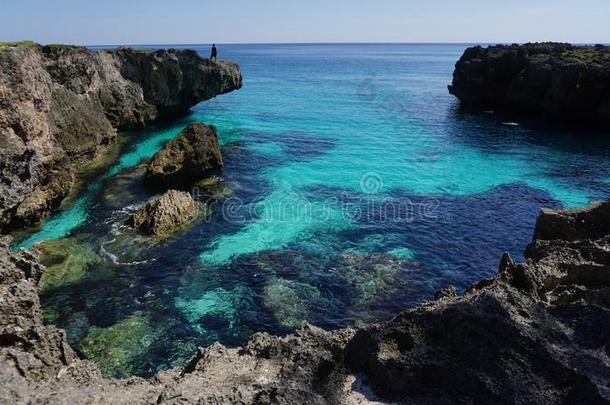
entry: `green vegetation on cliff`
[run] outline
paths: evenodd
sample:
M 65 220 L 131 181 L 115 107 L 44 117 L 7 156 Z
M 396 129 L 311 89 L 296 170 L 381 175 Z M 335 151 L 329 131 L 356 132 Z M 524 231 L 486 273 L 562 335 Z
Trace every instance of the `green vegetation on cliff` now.
M 38 44 L 32 41 L 27 40 L 25 41 L 5 42 L 0 42 L 0 50 L 1 48 L 10 47 L 36 47 L 39 45 Z

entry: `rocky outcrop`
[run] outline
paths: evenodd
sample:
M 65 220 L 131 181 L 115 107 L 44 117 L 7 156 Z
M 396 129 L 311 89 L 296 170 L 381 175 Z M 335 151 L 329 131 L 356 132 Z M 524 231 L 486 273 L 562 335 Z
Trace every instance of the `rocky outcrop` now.
M 386 398 L 403 399 L 426 402 L 518 403 L 607 403 L 610 399 L 610 366 L 606 359 L 610 332 L 610 232 L 598 233 L 599 228 L 577 218 L 590 215 L 597 218 L 608 206 L 596 204 L 586 209 L 557 213 L 571 224 L 577 238 L 545 240 L 537 239 L 527 248 L 525 263 L 516 264 L 506 254 L 501 261 L 500 272 L 494 279 L 481 281 L 458 298 L 452 295 L 437 294 L 438 300 L 405 312 L 386 324 L 374 326 L 358 332 L 347 348 L 346 358 L 352 370 L 366 374 L 368 382 L 376 392 Z M 536 234 L 544 233 L 544 220 L 539 222 Z
M 193 199 L 189 193 L 171 190 L 164 194 L 157 200 L 147 204 L 141 209 L 132 215 L 129 220 L 129 224 L 144 234 L 158 236 L 158 237 L 170 234 L 192 221 L 198 215 L 200 207 Z
M 610 47 L 602 46 L 576 46 L 558 43 L 538 43 L 521 45 L 500 45 L 483 48 L 479 46 L 467 49 L 456 65 L 452 84 L 449 88 L 450 93 L 456 96 L 466 108 L 478 110 L 492 110 L 509 112 L 532 117 L 572 123 L 582 126 L 599 127 L 607 129 L 610 125 Z
M 139 128 L 152 120 L 168 118 L 185 112 L 196 103 L 242 87 L 242 77 L 238 66 L 230 62 L 213 62 L 199 57 L 193 50 L 171 50 L 147 51 L 124 48 L 115 50 L 95 52 L 82 47 L 56 45 L 43 47 L 35 44 L 17 44 L 0 47 L 0 230 L 34 224 L 57 207 L 72 185 L 75 168 L 92 158 L 114 140 L 117 129 L 124 130 Z
M 216 128 L 199 123 L 193 123 L 184 129 L 177 137 L 170 141 L 156 154 L 148 165 L 145 177 L 145 181 L 150 185 L 157 188 L 184 187 L 189 186 L 206 177 L 216 173 L 222 168 L 223 164 Z
M 537 220 L 535 231 L 535 239 L 546 240 L 557 240 L 572 241 L 582 239 L 591 238 L 596 239 L 606 235 L 610 234 L 610 201 L 596 203 L 586 208 L 580 208 L 568 210 L 559 210 L 543 209 Z
M 179 115 L 184 113 L 192 106 L 203 100 L 207 100 L 241 87 L 242 79 L 239 66 L 233 62 L 227 61 L 214 62 L 202 58 L 193 50 L 159 50 L 154 52 L 138 51 L 128 48 L 120 48 L 112 53 L 121 61 L 120 70 L 123 77 L 140 85 L 147 102 L 155 106 L 161 116 Z
M 507 254 L 502 259 L 497 277 L 477 283 L 459 297 L 451 287 L 437 293 L 435 301 L 423 303 L 387 322 L 356 331 L 349 329 L 327 332 L 306 324 L 294 334 L 281 338 L 262 333 L 254 335 L 244 347 L 231 349 L 218 344 L 200 350 L 185 367 L 164 372 L 150 379 L 107 380 L 90 363 L 78 359 L 65 342 L 64 332 L 42 325 L 36 283 L 43 269 L 28 252 L 11 253 L 6 244 L 0 244 L 0 387 L 0 402 L 59 403 L 274 403 L 285 404 L 366 403 L 370 400 L 406 403 L 521 403 L 554 404 L 574 403 L 601 404 L 610 402 L 610 366 L 608 359 L 610 336 L 610 233 L 592 226 L 586 218 L 602 218 L 608 204 L 598 204 L 583 210 L 559 212 L 579 237 L 535 239 L 527 249 L 525 263 L 516 264 Z M 543 220 L 538 226 L 537 235 L 547 231 Z

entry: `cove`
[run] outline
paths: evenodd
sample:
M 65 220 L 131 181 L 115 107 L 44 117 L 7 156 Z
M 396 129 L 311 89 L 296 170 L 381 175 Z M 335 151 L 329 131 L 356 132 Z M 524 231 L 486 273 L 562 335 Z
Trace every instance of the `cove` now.
M 121 156 L 70 205 L 43 224 L 41 230 L 16 243 L 19 248 L 54 239 L 55 245 L 46 247 L 51 276 L 41 296 L 47 321 L 66 329 L 71 344 L 110 376 L 147 375 L 186 362 L 195 348 L 219 341 L 230 346 L 240 345 L 254 332 L 288 333 L 305 320 L 328 329 L 388 319 L 402 309 L 431 297 L 436 290 L 452 283 L 459 289 L 497 272 L 497 261 L 505 249 L 518 259 L 529 239 L 540 207 L 573 207 L 609 195 L 610 145 L 602 139 L 586 143 L 570 131 L 507 125 L 493 115 L 472 115 L 458 111 L 456 100 L 447 91 L 454 64 L 467 45 L 231 45 L 221 48 L 222 56 L 240 62 L 246 82 L 241 90 L 198 105 L 189 117 L 165 128 L 152 128 L 132 135 Z M 151 242 L 123 225 L 131 210 L 157 195 L 143 185 L 137 166 L 193 120 L 217 125 L 225 162 L 223 177 L 229 191 L 209 217 L 165 242 Z M 402 205 L 408 217 L 391 217 L 393 207 Z M 77 263 L 79 272 L 66 275 L 64 263 Z M 422 215 L 420 206 L 431 208 Z M 370 203 L 378 209 L 366 211 Z M 102 347 L 117 349 L 106 353 Z

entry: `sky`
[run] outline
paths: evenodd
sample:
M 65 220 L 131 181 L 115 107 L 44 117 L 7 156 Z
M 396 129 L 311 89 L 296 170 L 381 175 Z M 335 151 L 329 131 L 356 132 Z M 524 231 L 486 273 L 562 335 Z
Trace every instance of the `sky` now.
M 64 43 L 88 45 L 164 44 L 294 42 L 441 42 L 486 43 L 544 41 L 561 41 L 579 43 L 610 43 L 610 0 L 503 0 L 367 0 L 233 0 L 229 1 L 187 0 L 54 0 L 4 0 L 0 10 L 0 41 L 33 40 L 42 43 Z

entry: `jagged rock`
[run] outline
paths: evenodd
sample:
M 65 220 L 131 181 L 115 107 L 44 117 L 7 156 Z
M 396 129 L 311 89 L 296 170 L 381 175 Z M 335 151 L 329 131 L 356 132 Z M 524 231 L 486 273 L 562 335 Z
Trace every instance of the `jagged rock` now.
M 238 66 L 230 62 L 213 62 L 200 58 L 194 51 L 178 50 L 143 51 L 125 48 L 109 51 L 93 51 L 82 47 L 59 45 L 41 46 L 34 43 L 0 47 L 0 231 L 35 224 L 58 206 L 71 187 L 75 170 L 82 164 L 87 162 L 115 139 L 117 129 L 123 130 L 139 128 L 151 120 L 169 118 L 185 112 L 196 103 L 242 87 L 242 77 Z
M 483 403 L 607 403 L 610 399 L 610 368 L 606 362 L 607 340 L 610 336 L 610 309 L 608 297 L 610 282 L 610 236 L 595 240 L 585 238 L 573 242 L 561 240 L 535 240 L 527 250 L 525 263 L 507 265 L 497 277 L 480 283 L 456 300 L 438 300 L 404 312 L 390 322 L 360 330 L 348 346 L 346 356 L 348 367 L 366 376 L 365 380 L 382 398 L 427 403 L 449 403 L 460 402 Z M 582 216 L 595 211 L 598 205 L 579 211 Z M 568 216 L 571 211 L 558 213 Z
M 610 47 L 602 46 L 576 46 L 558 43 L 537 43 L 521 45 L 499 45 L 483 48 L 479 46 L 468 48 L 456 65 L 452 84 L 449 88 L 450 93 L 460 99 L 462 105 L 470 109 L 503 111 L 546 119 L 565 121 L 583 126 L 596 126 L 606 128 L 610 125 Z
M 588 207 L 569 210 L 560 210 L 542 209 L 540 214 L 537 220 L 534 238 L 546 240 L 559 239 L 568 241 L 572 241 L 580 239 L 596 239 L 608 234 L 610 234 L 610 202 L 597 202 Z
M 502 272 L 508 271 L 514 267 L 515 267 L 515 263 L 513 259 L 509 253 L 508 252 L 504 252 L 501 258 L 499 266 L 499 273 L 504 273 Z
M 453 299 L 457 298 L 457 292 L 455 288 L 455 287 L 450 285 L 450 286 L 441 289 L 436 292 L 433 299 L 438 300 L 449 299 Z
M 556 404 L 569 403 L 605 404 L 610 401 L 610 366 L 607 359 L 610 336 L 610 234 L 593 238 L 534 240 L 527 250 L 525 263 L 506 265 L 496 277 L 479 283 L 461 295 L 420 304 L 389 321 L 358 330 L 344 329 L 328 332 L 306 324 L 293 334 L 280 338 L 264 333 L 255 334 L 245 346 L 233 349 L 216 344 L 199 351 L 186 367 L 163 372 L 150 379 L 135 378 L 116 380 L 103 379 L 93 364 L 78 359 L 66 343 L 64 333 L 52 327 L 43 326 L 36 284 L 43 269 L 26 250 L 17 254 L 10 252 L 7 240 L 0 243 L 0 384 L 0 403 L 111 403 L 124 404 L 173 403 L 241 403 L 328 404 L 347 403 L 355 398 L 404 403 L 518 403 Z M 121 322 L 121 336 L 126 335 L 131 317 Z M 94 339 L 104 339 L 117 328 L 109 329 Z M 584 211 L 596 211 L 595 205 Z
M 197 123 L 193 123 L 188 126 L 175 138 L 167 143 L 165 147 L 156 154 L 148 165 L 145 177 L 147 183 L 155 187 L 166 188 L 188 186 L 203 178 L 219 171 L 223 165 L 217 133 L 215 127 Z
M 140 231 L 148 235 L 163 236 L 170 234 L 191 221 L 198 215 L 200 208 L 197 202 L 195 202 L 189 193 L 171 190 L 164 194 L 157 200 L 151 203 L 146 204 L 146 206 L 131 216 L 129 224 Z

